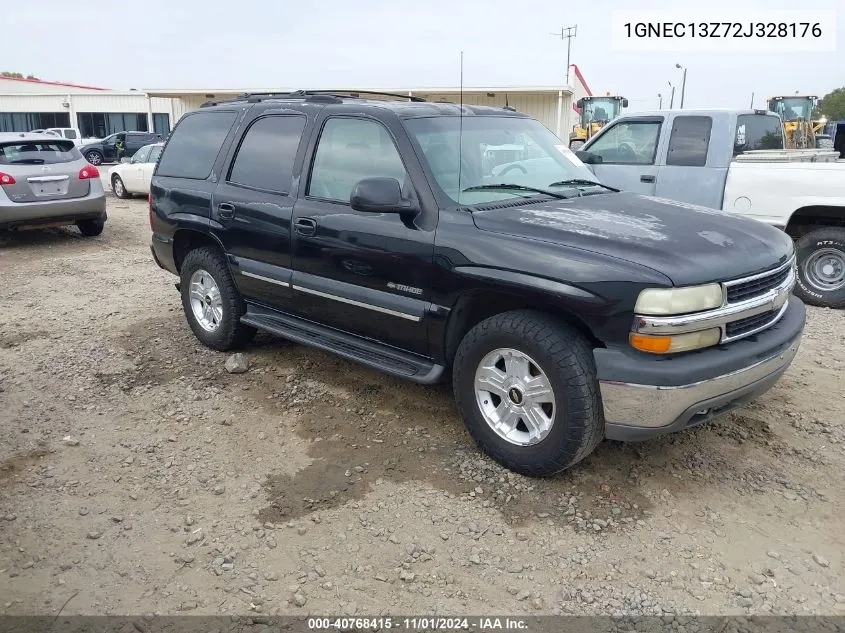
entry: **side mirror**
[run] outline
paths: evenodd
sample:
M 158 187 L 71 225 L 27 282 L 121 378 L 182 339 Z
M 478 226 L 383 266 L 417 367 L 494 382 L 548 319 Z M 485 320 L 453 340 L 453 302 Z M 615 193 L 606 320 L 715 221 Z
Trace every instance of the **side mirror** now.
M 575 153 L 576 155 L 583 163 L 588 165 L 593 164 L 599 164 L 603 162 L 603 159 L 600 155 L 594 154 L 588 151 L 581 150 L 577 150 Z
M 124 164 L 127 163 L 131 163 L 131 158 L 125 156 L 121 158 L 120 163 Z
M 395 178 L 376 177 L 361 180 L 354 186 L 350 196 L 350 204 L 354 210 L 365 212 L 380 213 L 406 213 L 416 211 L 416 207 L 407 200 L 403 199 L 400 184 Z
M 629 102 L 627 98 L 623 98 L 622 103 L 622 107 L 624 108 L 628 108 L 629 106 Z

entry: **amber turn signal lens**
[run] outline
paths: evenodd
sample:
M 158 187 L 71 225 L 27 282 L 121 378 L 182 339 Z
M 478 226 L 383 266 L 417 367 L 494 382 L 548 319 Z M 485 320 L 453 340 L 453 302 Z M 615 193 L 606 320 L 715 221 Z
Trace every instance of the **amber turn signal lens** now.
M 630 343 L 634 348 L 644 352 L 657 353 L 667 353 L 670 349 L 672 345 L 672 338 L 667 336 L 661 337 L 636 334 L 631 334 L 630 339 Z

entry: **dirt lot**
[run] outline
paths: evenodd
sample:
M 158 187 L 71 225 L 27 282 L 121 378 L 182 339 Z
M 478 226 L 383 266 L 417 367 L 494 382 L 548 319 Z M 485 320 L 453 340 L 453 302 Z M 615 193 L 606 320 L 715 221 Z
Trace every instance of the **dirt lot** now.
M 247 351 L 252 367 L 244 375 L 225 372 L 226 355 L 200 347 L 185 324 L 173 279 L 151 261 L 145 201 L 109 200 L 110 220 L 102 237 L 85 240 L 72 228 L 0 236 L 0 614 L 74 614 L 503 613 L 625 614 L 845 614 L 845 485 L 845 400 L 842 396 L 845 352 L 845 313 L 812 309 L 800 356 L 781 382 L 755 406 L 697 430 L 638 445 L 605 442 L 585 463 L 553 479 L 532 480 L 506 472 L 475 450 L 458 419 L 448 388 L 414 386 L 284 341 L 260 335 Z

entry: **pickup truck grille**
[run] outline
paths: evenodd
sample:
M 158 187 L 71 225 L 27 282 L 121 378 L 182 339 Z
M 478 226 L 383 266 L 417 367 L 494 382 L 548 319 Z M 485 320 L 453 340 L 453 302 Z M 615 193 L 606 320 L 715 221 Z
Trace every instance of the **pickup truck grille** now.
M 735 284 L 727 286 L 726 291 L 727 300 L 729 304 L 736 303 L 757 297 L 766 293 L 772 289 L 777 287 L 785 281 L 790 274 L 790 266 L 788 265 L 780 269 L 773 271 L 757 278 L 746 281 L 741 281 Z
M 780 310 L 772 310 L 767 312 L 735 321 L 726 324 L 725 329 L 726 338 L 734 338 L 746 335 L 770 325 L 779 316 Z

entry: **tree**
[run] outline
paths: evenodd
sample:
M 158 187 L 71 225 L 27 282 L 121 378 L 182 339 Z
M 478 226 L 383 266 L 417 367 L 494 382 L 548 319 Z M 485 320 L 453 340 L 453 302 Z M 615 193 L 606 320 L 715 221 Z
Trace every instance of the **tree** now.
M 39 79 L 31 74 L 24 76 L 24 74 L 18 72 L 0 71 L 0 77 L 16 78 L 23 79 L 23 78 L 30 79 Z
M 830 120 L 845 120 L 845 86 L 834 90 L 823 97 L 819 104 L 819 108 L 822 114 Z

